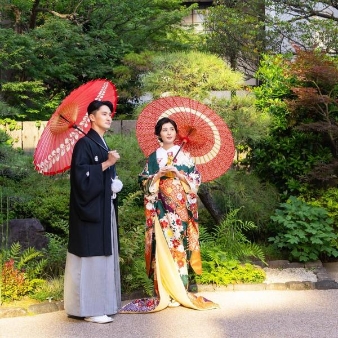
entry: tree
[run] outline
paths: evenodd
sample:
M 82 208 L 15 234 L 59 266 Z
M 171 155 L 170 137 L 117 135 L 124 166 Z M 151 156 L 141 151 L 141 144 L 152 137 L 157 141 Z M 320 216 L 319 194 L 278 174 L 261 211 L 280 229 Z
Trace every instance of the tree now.
M 252 76 L 256 70 L 259 62 L 260 54 L 266 51 L 267 41 L 267 36 L 265 30 L 265 12 L 264 1 L 260 0 L 255 0 L 251 1 L 245 0 L 219 0 L 214 2 L 214 6 L 209 8 L 205 23 L 207 33 L 206 44 L 207 49 L 225 59 L 229 62 L 233 70 L 243 70 L 245 74 Z
M 202 100 L 209 97 L 210 91 L 217 90 L 238 90 L 242 88 L 244 84 L 243 76 L 240 72 L 231 70 L 229 66 L 220 58 L 214 55 L 195 51 L 187 52 L 161 53 L 155 54 L 149 61 L 151 70 L 142 76 L 142 89 L 144 93 L 151 93 L 154 98 L 159 98 L 162 94 L 184 96 L 199 100 Z
M 60 102 L 71 90 L 92 79 L 99 78 L 108 78 L 114 82 L 115 77 L 114 68 L 120 65 L 124 55 L 133 51 L 177 49 L 188 47 L 191 33 L 180 26 L 181 21 L 191 9 L 183 6 L 180 0 L 146 0 L 124 1 L 116 0 L 70 1 L 62 0 L 56 1 L 38 0 L 30 1 L 16 0 L 10 1 L 0 0 L 1 23 L 0 36 L 0 80 L 3 85 L 0 94 L 5 102 L 20 110 L 19 118 L 28 120 L 47 119 Z M 129 98 L 120 97 L 120 103 L 126 102 Z M 120 104 L 119 111 L 124 107 Z
M 337 148 L 335 143 L 337 138 L 337 92 L 336 85 L 338 70 L 336 61 L 319 51 L 304 51 L 298 50 L 295 57 L 271 56 L 265 56 L 258 72 L 262 85 L 255 89 L 257 100 L 257 108 L 269 112 L 272 118 L 271 130 L 268 136 L 259 142 L 251 145 L 252 150 L 249 157 L 250 165 L 259 176 L 276 185 L 281 193 L 285 193 L 286 198 L 290 193 L 298 193 L 305 190 L 319 187 L 336 186 L 337 182 Z
M 230 62 L 232 69 L 242 69 L 248 76 L 252 76 L 257 69 L 262 54 L 295 52 L 294 46 L 297 45 L 305 50 L 310 50 L 316 47 L 323 49 L 327 53 L 336 55 L 338 51 L 338 1 L 326 0 L 322 1 L 306 0 L 282 0 L 218 0 L 213 2 L 213 6 L 208 9 L 205 24 L 207 34 L 206 49 L 224 58 Z
M 328 56 L 322 51 L 305 51 L 297 48 L 297 53 L 296 58 L 293 62 L 289 62 L 289 72 L 297 79 L 297 83 L 291 89 L 294 94 L 292 98 L 286 100 L 288 108 L 291 113 L 290 118 L 298 130 L 319 135 L 322 140 L 322 145 L 331 151 L 332 158 L 330 162 L 319 161 L 306 176 L 306 180 L 321 185 L 326 184 L 336 186 L 337 182 L 338 166 L 338 147 L 337 143 L 338 139 L 338 92 L 337 88 L 338 78 L 338 64 L 336 60 Z
M 310 50 L 316 47 L 319 47 L 329 54 L 338 54 L 338 2 L 333 0 L 324 0 L 320 1 L 308 0 L 266 0 L 266 23 L 268 30 L 278 35 L 280 52 L 293 50 L 293 46 L 297 45 L 305 50 Z

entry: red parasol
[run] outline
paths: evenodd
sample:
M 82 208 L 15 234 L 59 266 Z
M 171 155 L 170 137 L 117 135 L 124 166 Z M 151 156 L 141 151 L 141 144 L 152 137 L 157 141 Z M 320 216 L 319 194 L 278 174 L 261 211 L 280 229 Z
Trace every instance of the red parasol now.
M 115 85 L 108 80 L 98 79 L 89 82 L 79 87 L 70 93 L 63 101 L 53 114 L 47 124 L 38 142 L 34 155 L 34 161 L 35 169 L 40 173 L 44 175 L 54 175 L 65 171 L 70 168 L 71 159 L 74 146 L 78 140 L 86 134 L 90 128 L 90 123 L 87 112 L 87 108 L 90 102 L 94 100 L 108 100 L 113 103 L 114 109 L 111 116 L 115 114 L 117 103 L 117 93 Z
M 180 97 L 164 97 L 156 100 L 147 105 L 141 113 L 137 121 L 136 128 L 136 134 L 141 150 L 147 157 L 160 146 L 154 133 L 155 125 L 160 118 L 167 117 L 175 121 L 178 127 L 178 144 L 190 153 L 195 162 L 204 182 L 210 181 L 220 176 L 226 172 L 233 162 L 235 150 L 233 139 L 230 131 L 225 122 L 212 110 L 207 106 L 197 101 L 188 98 Z

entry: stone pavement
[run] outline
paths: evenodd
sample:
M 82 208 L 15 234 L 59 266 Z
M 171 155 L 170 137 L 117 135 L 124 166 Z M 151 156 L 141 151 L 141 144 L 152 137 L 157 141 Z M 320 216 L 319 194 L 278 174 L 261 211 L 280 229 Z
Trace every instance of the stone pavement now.
M 263 284 L 237 286 L 231 289 L 206 287 L 198 291 L 200 294 L 220 304 L 219 310 L 199 311 L 188 309 L 183 307 L 169 308 L 157 313 L 149 314 L 115 314 L 113 323 L 103 325 L 90 323 L 68 317 L 64 311 L 61 302 L 42 303 L 35 313 L 46 312 L 39 315 L 17 314 L 21 317 L 3 316 L 0 320 L 0 338 L 88 338 L 120 337 L 127 338 L 131 337 L 144 338 L 206 338 L 294 338 L 312 337 L 325 338 L 338 338 L 338 317 L 336 316 L 338 300 L 338 262 L 333 263 L 325 263 L 323 267 L 317 267 L 318 284 L 314 283 L 299 282 L 277 283 L 273 288 Z
M 326 271 L 331 278 L 338 282 L 338 262 L 333 262 L 329 263 L 324 263 L 323 266 L 326 270 Z
M 193 310 L 182 307 L 168 308 L 160 312 L 149 314 L 119 314 L 114 316 L 114 322 L 107 324 L 96 324 L 70 318 L 69 319 L 64 311 L 59 311 L 33 316 L 0 319 L 0 338 L 7 338 L 136 338 L 294 338 L 338 338 L 338 319 L 337 315 L 338 293 L 337 289 L 329 290 L 295 290 L 281 291 L 276 290 L 264 291 L 209 292 L 200 293 L 204 296 L 220 305 L 220 309 L 204 311 Z

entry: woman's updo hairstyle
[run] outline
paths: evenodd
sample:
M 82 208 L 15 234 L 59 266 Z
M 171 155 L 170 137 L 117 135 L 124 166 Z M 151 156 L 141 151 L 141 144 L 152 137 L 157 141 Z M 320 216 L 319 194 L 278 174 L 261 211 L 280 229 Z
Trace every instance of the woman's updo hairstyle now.
M 160 133 L 164 124 L 168 123 L 172 124 L 177 134 L 178 134 L 178 129 L 177 125 L 175 121 L 167 117 L 164 117 L 158 120 L 156 125 L 155 126 L 155 134 L 158 138 L 160 142 L 164 142 L 163 141 L 160 136 Z

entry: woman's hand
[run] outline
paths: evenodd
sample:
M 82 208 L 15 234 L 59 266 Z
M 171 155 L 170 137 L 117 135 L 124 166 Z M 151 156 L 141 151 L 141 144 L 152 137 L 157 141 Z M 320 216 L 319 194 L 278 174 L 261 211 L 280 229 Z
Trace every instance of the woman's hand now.
M 171 172 L 175 173 L 176 176 L 178 176 L 179 172 L 177 168 L 176 167 L 172 165 L 169 165 L 162 168 L 163 170 L 164 168 L 165 172 Z
M 181 180 L 186 180 L 184 174 L 180 173 L 176 167 L 172 165 L 168 165 L 161 168 L 155 176 L 155 180 L 161 179 L 159 178 L 163 176 L 170 172 L 175 174 L 175 176 Z

